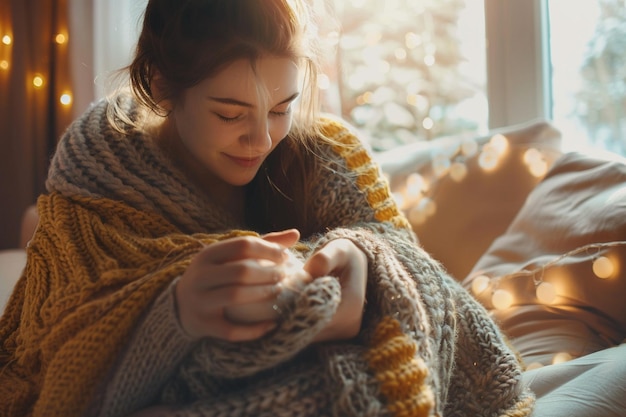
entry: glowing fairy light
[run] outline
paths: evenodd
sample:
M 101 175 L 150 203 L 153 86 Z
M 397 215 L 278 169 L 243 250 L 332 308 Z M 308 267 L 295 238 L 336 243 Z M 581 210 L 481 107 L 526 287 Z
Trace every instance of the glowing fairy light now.
M 454 162 L 450 167 L 449 171 L 451 179 L 455 181 L 456 182 L 461 182 L 467 175 L 468 171 L 467 167 L 464 163 L 460 162 Z
M 478 152 L 478 144 L 475 140 L 471 139 L 466 139 L 462 141 L 460 148 L 463 155 L 467 157 L 470 157 L 474 155 Z
M 12 39 L 10 35 L 4 35 L 2 38 L 2 43 L 8 46 L 9 45 L 12 43 Z
M 484 275 L 478 275 L 472 282 L 471 288 L 474 295 L 478 295 L 485 291 L 489 286 L 490 282 L 490 278 Z
M 489 145 L 491 146 L 497 151 L 498 155 L 502 155 L 507 150 L 509 146 L 509 142 L 508 140 L 504 135 L 500 134 L 497 134 L 490 138 Z
M 572 359 L 572 355 L 567 352 L 560 352 L 556 354 L 555 354 L 552 361 L 553 364 L 563 363 L 568 361 Z
M 557 295 L 555 287 L 551 283 L 547 282 L 541 282 L 536 289 L 536 294 L 537 298 L 541 303 L 546 304 L 551 304 L 555 300 Z
M 499 159 L 498 155 L 495 149 L 491 147 L 485 147 L 481 152 L 479 156 L 478 163 L 481 168 L 486 171 L 490 171 L 495 169 L 497 167 Z
M 329 89 L 331 85 L 330 78 L 325 74 L 320 74 L 317 81 L 317 87 L 321 90 L 327 90 Z
M 492 299 L 492 303 L 494 307 L 499 310 L 504 310 L 510 307 L 513 303 L 513 297 L 510 292 L 502 289 L 499 289 L 493 292 Z
M 35 75 L 32 80 L 32 83 L 35 88 L 41 88 L 45 83 L 43 76 L 39 75 Z
M 66 43 L 67 39 L 66 35 L 60 33 L 55 36 L 55 42 L 60 45 Z
M 448 157 L 442 154 L 438 154 L 433 157 L 432 166 L 434 174 L 438 177 L 442 177 L 448 173 L 451 165 Z
M 417 173 L 412 173 L 406 177 L 406 192 L 409 197 L 418 197 L 427 189 L 427 185 L 423 176 Z
M 523 154 L 523 161 L 527 166 L 529 170 L 530 174 L 537 178 L 541 178 L 547 173 L 548 167 L 548 163 L 544 158 L 541 152 L 535 148 L 530 148 Z
M 615 266 L 612 261 L 608 258 L 604 256 L 601 256 L 593 261 L 592 268 L 593 271 L 596 276 L 602 279 L 606 279 L 612 277 L 615 271 Z
M 59 99 L 60 103 L 65 106 L 69 106 L 72 102 L 72 98 L 71 94 L 67 93 L 65 93 L 61 95 Z

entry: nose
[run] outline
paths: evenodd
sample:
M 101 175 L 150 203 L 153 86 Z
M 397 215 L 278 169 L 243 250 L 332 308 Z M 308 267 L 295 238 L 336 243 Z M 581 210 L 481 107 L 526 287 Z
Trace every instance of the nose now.
M 248 134 L 242 138 L 244 146 L 248 146 L 252 154 L 260 154 L 268 152 L 272 146 L 272 141 L 269 128 L 269 124 L 267 120 L 256 120 L 250 123 Z

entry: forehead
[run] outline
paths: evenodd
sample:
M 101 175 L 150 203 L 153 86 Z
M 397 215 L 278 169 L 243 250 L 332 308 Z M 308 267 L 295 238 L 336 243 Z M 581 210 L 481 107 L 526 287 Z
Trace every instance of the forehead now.
M 213 76 L 206 79 L 197 86 L 202 94 L 215 97 L 232 98 L 256 104 L 258 97 L 266 96 L 270 102 L 284 99 L 298 91 L 299 68 L 291 59 L 275 57 L 264 57 L 256 60 L 254 68 L 249 60 L 244 59 L 236 60 L 225 67 Z

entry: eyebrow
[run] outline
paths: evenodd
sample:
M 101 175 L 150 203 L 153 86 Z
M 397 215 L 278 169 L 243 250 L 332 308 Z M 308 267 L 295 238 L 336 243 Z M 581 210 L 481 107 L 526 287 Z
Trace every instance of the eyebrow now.
M 244 107 L 253 108 L 254 106 L 253 104 L 232 98 L 222 97 L 208 96 L 207 98 L 214 101 L 225 104 L 231 105 L 235 105 Z M 273 107 L 290 102 L 294 100 L 299 96 L 299 92 L 296 92 L 273 106 Z

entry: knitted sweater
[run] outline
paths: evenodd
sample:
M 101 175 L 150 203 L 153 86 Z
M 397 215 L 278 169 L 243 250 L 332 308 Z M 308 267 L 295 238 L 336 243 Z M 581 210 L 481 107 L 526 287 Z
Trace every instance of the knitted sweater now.
M 107 103 L 96 103 L 68 128 L 51 163 L 47 193 L 38 199 L 40 222 L 28 249 L 28 263 L 0 321 L 0 416 L 126 416 L 153 404 L 173 405 L 172 416 L 528 416 L 535 398 L 520 382 L 521 366 L 490 317 L 419 245 L 404 217 L 400 214 L 375 163 L 351 131 L 336 121 L 322 120 L 324 133 L 336 143 L 320 145 L 314 156 L 325 158 L 327 163 L 306 165 L 314 168 L 306 184 L 291 184 L 309 194 L 309 210 L 320 230 L 303 236 L 296 252 L 303 259 L 334 238 L 350 238 L 369 258 L 367 301 L 360 335 L 348 341 L 312 343 L 315 334 L 329 322 L 341 299 L 341 286 L 332 275 L 315 279 L 298 291 L 276 329 L 257 341 L 235 343 L 209 338 L 193 341 L 177 322 L 173 285 L 198 251 L 214 242 L 243 234 L 257 234 L 206 198 L 147 135 L 130 130 L 124 135 L 112 128 L 105 117 Z M 122 101 L 130 118 L 136 117 L 136 106 L 130 98 Z

